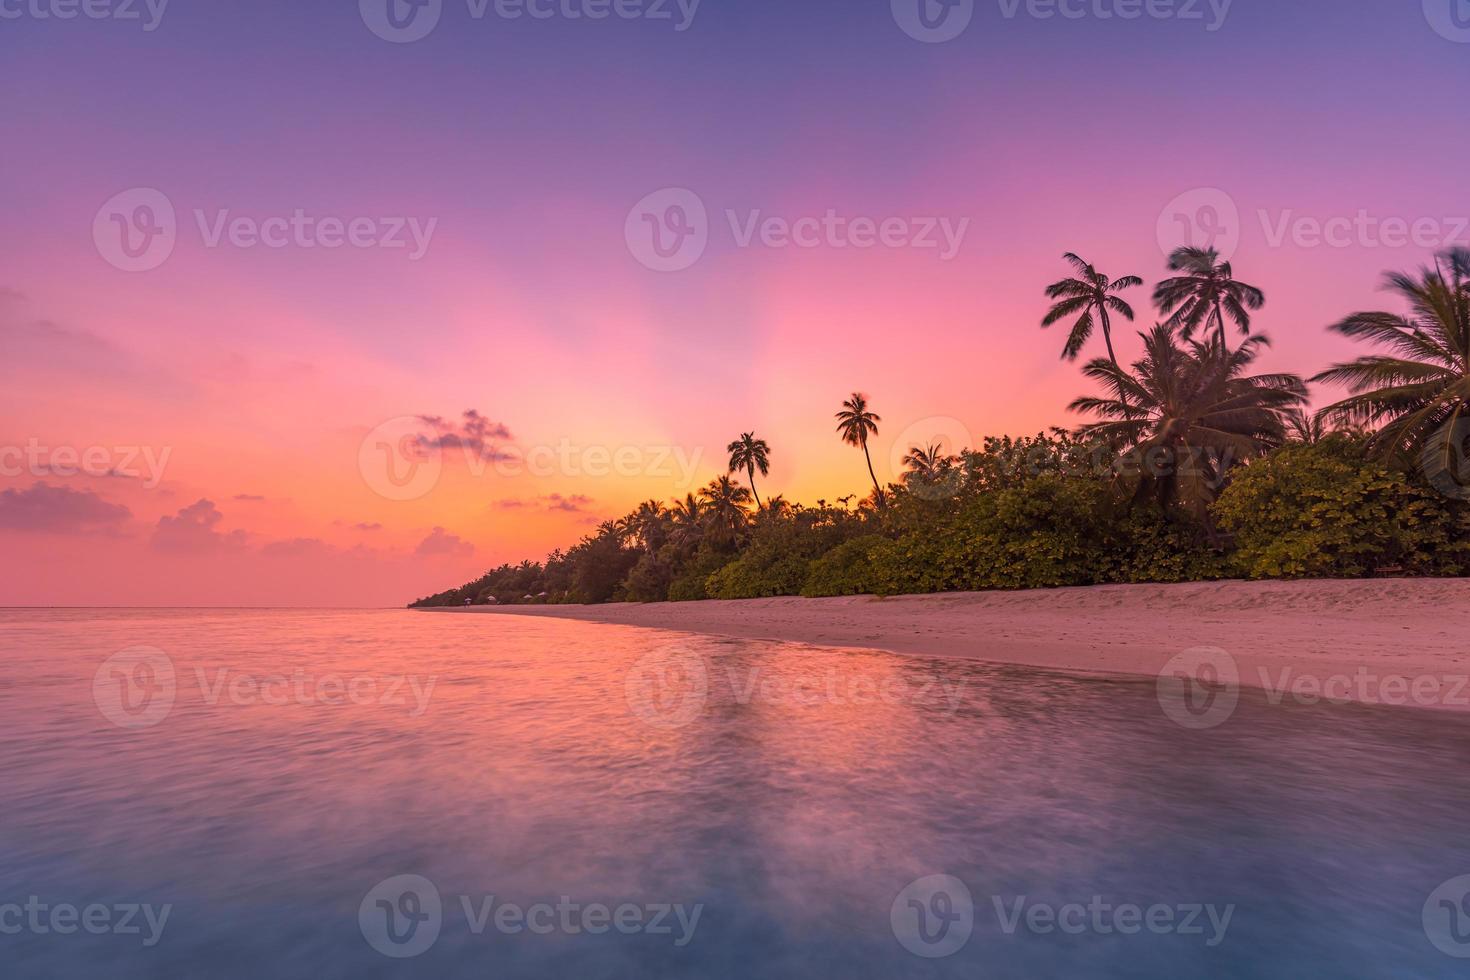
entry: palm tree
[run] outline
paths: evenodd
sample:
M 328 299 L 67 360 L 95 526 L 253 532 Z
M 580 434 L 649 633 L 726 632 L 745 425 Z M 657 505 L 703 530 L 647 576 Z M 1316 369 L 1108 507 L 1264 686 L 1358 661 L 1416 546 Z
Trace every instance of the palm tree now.
M 764 509 L 761 513 L 771 520 L 780 520 L 792 514 L 800 505 L 795 507 L 781 495 L 777 495 L 766 502 Z
M 747 432 L 726 448 L 729 453 L 729 473 L 745 470 L 749 479 L 751 491 L 758 509 L 762 506 L 758 493 L 755 488 L 755 473 L 757 469 L 763 477 L 769 474 L 769 446 L 764 440 L 756 439 L 753 433 Z
M 1464 459 L 1465 437 L 1461 428 L 1470 417 L 1470 250 L 1459 248 L 1438 256 L 1434 269 L 1423 268 L 1417 277 L 1406 273 L 1389 273 L 1384 287 L 1407 300 L 1412 312 L 1408 317 L 1386 312 L 1357 312 L 1329 328 L 1335 332 L 1385 348 L 1389 353 L 1363 356 L 1323 371 L 1312 380 L 1345 384 L 1353 395 L 1321 410 L 1324 417 L 1345 423 L 1382 426 L 1369 438 L 1369 450 L 1384 456 L 1420 457 L 1427 467 L 1438 466 L 1441 472 L 1454 473 L 1457 452 Z
M 1106 420 L 1083 426 L 1080 432 L 1125 452 L 1115 467 L 1137 469 L 1139 497 L 1152 488 L 1160 503 L 1184 503 L 1209 526 L 1208 507 L 1230 466 L 1261 454 L 1285 440 L 1285 415 L 1308 397 L 1302 380 L 1290 374 L 1245 375 L 1269 340 L 1263 336 L 1250 337 L 1234 352 L 1216 343 L 1191 342 L 1182 346 L 1169 326 L 1161 324 L 1143 336 L 1146 355 L 1127 372 L 1101 357 L 1090 362 L 1083 372 L 1103 386 L 1110 396 L 1076 398 L 1069 409 L 1094 414 Z
M 656 552 L 666 539 L 668 534 L 669 514 L 657 500 L 650 500 L 641 503 L 635 511 L 623 519 L 621 523 L 627 535 L 641 543 L 645 550 L 651 553 Z
M 1220 261 L 1217 250 L 1186 246 L 1175 250 L 1169 257 L 1168 269 L 1184 274 L 1165 280 L 1157 285 L 1153 298 L 1161 313 L 1168 316 L 1167 325 L 1179 330 L 1187 342 L 1202 325 L 1207 329 L 1214 327 L 1219 345 L 1225 346 L 1225 320 L 1227 316 L 1247 335 L 1250 330 L 1250 311 L 1262 308 L 1266 299 L 1261 289 L 1234 279 L 1231 263 Z
M 862 447 L 875 491 L 875 495 L 880 508 L 886 504 L 885 497 L 874 472 L 868 447 L 868 437 L 878 434 L 878 423 L 882 421 L 880 416 L 868 410 L 866 396 L 861 393 L 853 393 L 849 399 L 843 402 L 843 408 L 835 417 L 839 423 L 836 430 L 847 444 Z
M 678 549 L 691 550 L 697 546 L 703 535 L 705 522 L 705 508 L 701 500 L 692 493 L 688 493 L 683 501 L 675 501 L 669 512 L 671 520 L 670 540 Z
M 748 524 L 749 516 L 745 508 L 752 495 L 748 489 L 734 482 L 726 475 L 717 478 L 700 491 L 701 500 L 706 504 L 705 515 L 707 527 L 720 538 L 733 541 Z
M 912 446 L 902 460 L 903 465 L 908 468 L 908 475 L 927 482 L 938 480 L 945 470 L 952 464 L 954 457 L 944 454 L 940 445 L 936 443 L 930 443 L 923 447 Z
M 916 445 L 911 447 L 901 462 L 907 469 L 902 478 L 905 485 L 918 496 L 928 499 L 937 499 L 955 495 L 964 474 L 957 467 L 959 457 L 944 453 L 941 444 L 930 443 L 922 447 Z
M 1284 414 L 1284 422 L 1286 427 L 1287 441 L 1291 443 L 1313 446 L 1322 443 L 1333 431 L 1327 426 L 1325 418 L 1319 414 L 1314 415 L 1301 408 L 1295 408 Z
M 1144 280 L 1136 276 L 1127 276 L 1111 281 L 1075 254 L 1068 252 L 1063 257 L 1077 270 L 1077 277 L 1060 280 L 1046 288 L 1046 297 L 1056 301 L 1042 321 L 1043 329 L 1074 315 L 1079 316 L 1072 327 L 1062 355 L 1064 359 L 1075 360 L 1096 325 L 1100 324 L 1110 360 L 1117 364 L 1111 338 L 1110 310 L 1130 321 L 1134 320 L 1134 311 L 1128 303 L 1114 294 L 1122 290 L 1142 285 Z

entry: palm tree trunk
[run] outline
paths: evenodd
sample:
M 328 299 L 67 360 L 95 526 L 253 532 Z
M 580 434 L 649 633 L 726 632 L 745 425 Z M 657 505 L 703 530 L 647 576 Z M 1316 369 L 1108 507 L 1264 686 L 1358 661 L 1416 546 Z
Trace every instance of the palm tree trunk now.
M 1101 316 L 1101 323 L 1109 358 L 1117 370 L 1121 373 L 1122 369 L 1117 360 L 1111 340 L 1110 321 L 1106 306 L 1102 304 L 1099 308 Z M 1129 409 L 1128 400 L 1125 392 L 1120 389 L 1120 399 L 1126 413 Z
M 1222 309 L 1219 301 L 1216 300 L 1214 315 L 1216 320 L 1219 340 L 1222 353 L 1227 350 L 1227 341 Z
M 1122 369 L 1118 362 L 1111 342 L 1110 319 L 1106 307 L 1100 307 L 1101 319 L 1101 323 L 1109 358 L 1116 368 Z
M 758 511 L 763 507 L 755 483 L 754 469 L 753 465 L 748 465 L 748 476 L 751 486 L 752 493 L 757 504 Z
M 886 498 L 877 480 L 872 465 L 866 439 L 864 439 L 862 444 L 869 473 L 875 488 L 875 492 L 878 503 L 880 507 L 886 507 Z

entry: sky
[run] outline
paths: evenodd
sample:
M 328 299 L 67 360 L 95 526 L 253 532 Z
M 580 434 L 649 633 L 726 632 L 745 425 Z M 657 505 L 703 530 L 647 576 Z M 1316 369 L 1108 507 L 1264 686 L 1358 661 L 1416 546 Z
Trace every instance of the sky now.
M 725 444 L 753 430 L 774 450 L 762 492 L 806 502 L 865 492 L 862 453 L 839 442 L 832 417 L 849 393 L 862 390 L 884 420 L 872 451 L 882 479 L 909 444 L 940 436 L 951 445 L 1081 422 L 1065 406 L 1091 387 L 1060 354 L 1064 329 L 1040 330 L 1046 284 L 1064 275 L 1064 251 L 1149 284 L 1129 294 L 1139 318 L 1116 333 L 1120 359 L 1136 358 L 1167 251 L 1186 240 L 1220 247 L 1268 300 L 1255 325 L 1275 341 L 1263 367 L 1309 375 L 1356 352 L 1324 329 L 1352 310 L 1395 307 L 1377 290 L 1384 270 L 1417 268 L 1446 244 L 1470 244 L 1463 95 L 1470 72 L 1470 2 L 1456 0 L 899 0 L 150 0 L 0 0 L 0 554 L 0 605 L 397 605 L 574 541 L 644 499 L 682 496 L 725 470 Z

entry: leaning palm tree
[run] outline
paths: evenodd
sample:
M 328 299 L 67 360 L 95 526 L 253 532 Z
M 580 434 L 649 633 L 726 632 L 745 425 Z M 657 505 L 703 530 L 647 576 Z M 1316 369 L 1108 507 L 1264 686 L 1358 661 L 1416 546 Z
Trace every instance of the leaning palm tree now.
M 849 399 L 843 402 L 843 408 L 835 417 L 839 423 L 836 430 L 847 444 L 862 448 L 875 490 L 875 497 L 880 507 L 885 506 L 885 497 L 874 472 L 868 447 L 868 437 L 878 434 L 878 423 L 882 421 L 880 416 L 868 410 L 866 396 L 861 393 L 853 393 Z
M 1077 398 L 1069 408 L 1099 416 L 1105 420 L 1083 426 L 1080 432 L 1123 451 L 1115 471 L 1131 471 L 1139 478 L 1135 500 L 1152 490 L 1160 503 L 1187 506 L 1209 527 L 1208 509 L 1230 466 L 1261 454 L 1284 441 L 1286 413 L 1304 403 L 1308 393 L 1300 378 L 1287 374 L 1249 375 L 1245 373 L 1269 342 L 1263 335 L 1249 338 L 1233 351 L 1214 343 L 1180 343 L 1173 330 L 1162 323 L 1143 336 L 1145 353 L 1129 373 L 1101 357 L 1092 361 L 1083 372 L 1104 387 L 1108 396 Z
M 1407 301 L 1412 312 L 1407 317 L 1387 312 L 1358 312 L 1330 327 L 1332 331 L 1385 348 L 1389 353 L 1369 355 L 1331 367 L 1312 380 L 1345 384 L 1353 395 L 1323 409 L 1322 416 L 1342 423 L 1381 426 L 1369 437 L 1369 450 L 1385 457 L 1420 458 L 1426 467 L 1439 466 L 1441 472 L 1456 472 L 1455 460 L 1465 456 L 1463 426 L 1470 417 L 1470 251 L 1462 248 L 1446 252 L 1436 260 L 1435 268 L 1423 268 L 1417 277 L 1406 273 L 1390 273 L 1384 285 Z
M 1225 321 L 1227 317 L 1237 325 L 1243 334 L 1249 334 L 1251 321 L 1250 311 L 1262 309 L 1265 301 L 1264 293 L 1258 288 L 1236 280 L 1230 263 L 1220 261 L 1217 250 L 1186 246 L 1175 250 L 1169 257 L 1168 269 L 1183 274 L 1158 283 L 1153 298 L 1161 313 L 1168 316 L 1167 325 L 1178 330 L 1187 342 L 1201 326 L 1216 330 L 1216 339 L 1223 348 L 1226 336 Z
M 1042 327 L 1046 328 L 1063 319 L 1076 316 L 1063 351 L 1063 359 L 1075 360 L 1096 326 L 1100 325 L 1110 360 L 1117 364 L 1111 338 L 1110 310 L 1131 322 L 1134 318 L 1134 311 L 1128 303 L 1114 294 L 1122 290 L 1142 285 L 1144 280 L 1136 276 L 1125 276 L 1112 281 L 1074 253 L 1069 252 L 1063 256 L 1077 271 L 1077 277 L 1061 280 L 1047 287 L 1045 296 L 1056 301 L 1042 321 Z
M 762 506 L 758 492 L 755 487 L 755 474 L 758 469 L 762 477 L 769 474 L 769 446 L 764 440 L 756 439 L 752 432 L 742 433 L 741 438 L 728 446 L 726 451 L 730 454 L 728 474 L 743 470 L 747 473 L 750 484 L 750 489 L 758 509 Z

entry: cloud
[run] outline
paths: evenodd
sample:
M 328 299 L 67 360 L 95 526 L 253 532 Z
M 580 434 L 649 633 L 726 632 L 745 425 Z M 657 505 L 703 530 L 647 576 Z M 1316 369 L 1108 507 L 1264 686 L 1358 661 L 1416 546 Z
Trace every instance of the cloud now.
M 434 431 L 432 435 L 419 435 L 417 442 L 423 449 L 461 449 L 467 454 L 492 462 L 509 460 L 515 457 L 500 450 L 495 444 L 497 440 L 504 441 L 512 439 L 511 431 L 502 423 L 493 421 L 482 415 L 477 410 L 471 409 L 463 413 L 461 423 L 450 422 L 439 416 L 421 415 L 418 419 Z
M 24 490 L 8 489 L 0 493 L 0 528 L 25 531 L 93 532 L 115 530 L 132 516 L 127 506 L 110 503 L 91 491 L 79 491 L 42 482 Z
M 237 494 L 231 499 L 241 502 L 262 502 L 267 499 L 263 495 L 247 494 Z
M 201 553 L 244 546 L 246 534 L 239 530 L 222 534 L 217 528 L 224 518 L 212 501 L 202 499 L 182 509 L 175 515 L 160 518 L 152 536 L 152 545 L 156 550 Z
M 542 506 L 546 511 L 578 513 L 584 512 L 589 506 L 595 502 L 593 498 L 580 494 L 563 495 L 557 492 L 527 500 L 512 498 L 496 501 L 493 506 L 507 510 L 520 509 L 535 505 Z
M 361 531 L 377 531 L 383 529 L 383 524 L 376 522 L 360 522 L 352 525 L 353 529 Z
M 467 557 L 473 554 L 475 549 L 471 543 L 454 534 L 447 532 L 443 527 L 435 527 L 429 535 L 416 548 L 414 554 L 419 557 L 433 557 L 440 556 Z
M 575 494 L 564 496 L 558 493 L 554 493 L 541 498 L 547 501 L 547 510 L 574 512 L 583 512 L 587 506 L 593 503 L 593 498 L 585 495 Z

